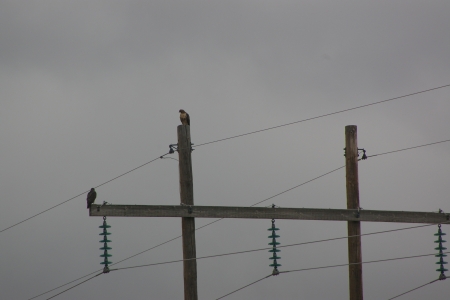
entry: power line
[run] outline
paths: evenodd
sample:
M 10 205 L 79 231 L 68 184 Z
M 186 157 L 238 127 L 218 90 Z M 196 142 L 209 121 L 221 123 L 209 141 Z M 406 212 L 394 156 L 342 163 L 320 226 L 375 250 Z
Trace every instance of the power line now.
M 279 246 L 279 248 L 297 246 L 324 242 L 355 237 L 360 235 L 356 235 L 354 236 L 347 236 L 335 238 L 325 239 L 307 242 L 298 243 L 286 245 Z M 423 227 L 437 225 L 435 224 L 429 224 L 425 225 L 422 225 L 407 227 L 396 229 L 386 230 L 368 233 L 362 234 L 360 236 L 379 234 L 384 233 L 405 230 Z M 98 272 L 102 270 L 97 270 L 93 272 L 76 279 L 52 289 L 47 291 L 43 293 L 28 299 L 31 300 L 51 292 L 72 283 Z M 172 239 L 148 249 L 140 252 L 136 254 L 121 260 L 111 265 L 115 265 L 143 253 L 168 243 L 172 241 L 181 237 L 181 235 Z M 271 248 L 263 248 L 259 249 L 256 249 L 216 255 L 202 257 L 196 258 L 198 259 L 214 257 L 245 253 L 267 250 Z M 159 265 L 184 261 L 182 260 L 177 260 L 173 261 L 152 264 L 122 268 L 120 269 L 128 269 L 149 266 L 155 265 Z M 214 221 L 199 227 L 195 230 L 198 230 L 211 224 L 219 221 L 223 219 L 218 219 Z M 120 270 L 118 269 L 113 269 L 109 271 Z
M 338 170 L 344 168 L 344 166 L 339 167 L 314 178 L 274 195 L 256 203 L 252 204 L 250 207 L 254 206 L 280 195 L 292 190 L 305 184 L 313 181 L 325 176 Z M 132 258 L 149 251 L 168 243 L 177 239 L 181 237 L 180 235 L 157 245 L 135 254 L 131 256 L 117 262 L 111 265 L 115 265 Z M 98 270 L 95 271 L 79 278 L 64 284 L 58 287 L 28 299 L 31 300 L 38 297 L 60 288 L 64 286 L 79 280 L 83 278 L 98 272 Z M 215 220 L 199 227 L 195 229 L 196 231 L 203 228 L 208 226 L 221 220 L 224 218 L 222 218 Z M 427 226 L 431 225 L 420 225 L 422 226 L 416 226 L 402 229 L 390 230 L 385 232 L 402 230 L 406 229 L 422 227 Z M 349 237 L 341 237 L 339 238 L 327 239 L 321 241 L 329 241 L 337 239 L 347 238 Z M 308 242 L 304 243 L 299 244 L 307 244 L 315 242 Z M 375 234 L 376 233 L 362 234 L 365 235 Z M 388 153 L 392 153 L 396 151 L 391 151 Z M 144 166 L 143 164 L 139 167 Z M 376 155 L 381 155 L 380 153 Z M 146 163 L 147 164 L 153 161 Z M 436 224 L 431 224 L 432 225 Z
M 433 256 L 437 253 L 434 253 L 430 254 L 426 254 L 410 256 L 386 259 L 375 260 L 362 262 L 348 263 L 344 264 L 332 265 L 320 267 L 305 268 L 301 269 L 283 271 L 279 271 L 279 274 L 286 273 L 290 273 L 294 272 L 305 271 L 321 269 L 332 268 L 337 267 L 354 265 L 365 264 L 381 262 L 391 261 L 407 259 L 413 258 L 417 258 L 431 256 Z M 450 253 L 450 252 L 444 252 L 446 253 Z
M 439 279 L 437 279 L 422 285 L 413 289 L 398 295 L 394 297 L 387 299 L 390 300 L 394 299 L 411 292 L 426 286 L 433 283 L 437 281 L 439 281 Z
M 46 299 L 48 300 L 54 298 L 59 295 L 64 293 L 90 280 L 104 273 L 100 273 L 98 274 L 97 274 L 77 284 L 61 292 L 49 298 Z
M 269 200 L 280 195 L 292 190 L 308 183 L 318 179 L 338 170 L 344 167 L 344 166 L 338 168 L 323 174 L 307 181 L 288 189 L 281 192 L 251 205 L 250 207 L 252 207 Z M 134 255 L 120 261 L 114 264 L 117 264 L 131 258 L 151 250 L 177 239 L 181 237 L 181 235 L 167 241 L 150 248 L 140 252 Z M 221 220 L 224 218 L 220 218 L 220 219 L 215 220 L 199 227 L 195 229 L 196 231 L 203 228 L 208 226 Z
M 428 146 L 441 143 L 448 142 L 450 141 L 450 139 L 446 140 L 444 140 L 436 142 L 426 144 L 410 147 L 397 150 L 390 151 L 377 154 L 372 155 L 368 155 L 367 157 L 382 156 L 380 155 L 390 154 L 392 153 L 404 151 L 417 148 Z
M 357 109 L 378 104 L 403 98 L 414 95 L 431 91 L 443 88 L 450 86 L 450 84 L 438 87 L 413 93 L 397 97 L 379 101 L 368 104 L 355 107 L 326 114 L 293 122 L 264 129 L 259 130 L 226 138 L 204 143 L 193 147 L 197 147 L 205 145 L 239 137 L 273 129 L 290 125 L 320 118 L 340 113 Z M 29 220 L 50 210 L 57 207 L 78 197 L 87 193 L 89 191 L 85 191 L 77 195 L 60 203 L 30 217 L 21 221 L 1 230 L 0 233 L 1 233 L 9 229 Z M 125 175 L 138 169 L 160 158 L 165 158 L 163 157 L 170 153 L 167 153 L 143 164 L 110 180 L 107 181 L 93 188 L 97 188 L 106 184 Z M 407 150 L 430 145 L 440 143 L 446 142 L 450 141 L 449 139 L 444 141 L 438 142 L 399 150 L 367 156 L 372 157 Z M 321 175 L 323 176 L 327 174 Z
M 261 203 L 276 197 L 287 192 L 299 187 L 313 181 L 325 176 L 336 171 L 345 167 L 345 165 L 340 167 L 323 174 L 307 181 L 300 184 L 284 191 L 272 196 L 254 204 L 249 207 L 251 207 L 255 206 Z
M 113 271 L 138 268 L 152 266 L 168 264 L 179 262 L 195 260 L 199 260 L 207 258 L 212 258 L 232 255 L 249 253 L 253 252 L 264 251 L 273 249 L 269 247 L 264 247 L 266 248 L 262 248 L 247 250 L 239 251 L 213 255 L 204 256 L 193 258 L 185 259 L 181 259 L 169 261 L 141 265 L 112 269 L 109 271 Z M 369 233 L 357 235 L 339 237 L 306 242 L 297 243 L 279 246 L 277 248 L 284 248 L 303 245 L 310 244 L 318 243 L 337 240 L 372 235 L 392 232 L 418 228 L 430 226 L 434 226 L 437 224 L 427 224 L 425 225 L 421 225 L 408 227 L 397 229 L 387 230 Z M 450 221 L 446 222 L 440 224 L 446 224 L 450 223 Z
M 301 186 L 325 176 L 336 171 L 345 167 L 344 165 L 340 167 L 332 170 L 286 190 L 251 205 L 250 207 L 252 207 L 269 200 L 294 189 Z M 181 235 L 164 242 L 128 257 L 113 264 L 112 265 L 118 264 L 122 262 L 154 249 L 168 243 L 181 237 Z M 386 152 L 368 156 L 369 157 L 379 156 L 383 155 L 412 149 L 436 144 L 446 142 L 450 140 L 446 140 L 422 145 L 396 150 Z M 100 270 L 97 270 L 93 272 L 48 291 L 41 294 L 28 299 L 31 300 L 38 297 L 60 288 L 64 286 L 77 281 L 83 278 L 93 274 Z M 404 228 L 373 233 L 363 234 L 361 236 L 374 234 L 386 232 L 390 232 L 409 229 L 430 226 L 436 224 L 432 224 L 428 225 L 423 225 Z M 345 237 L 341 237 L 309 242 L 300 243 L 294 245 L 310 244 L 318 242 L 322 242 L 348 238 L 347 236 Z M 224 219 L 222 218 L 208 223 L 195 229 L 197 230 L 201 229 L 219 221 Z M 122 176 L 156 160 L 155 159 L 127 172 L 121 175 Z M 66 201 L 66 202 L 86 193 L 86 192 Z M 109 182 L 120 177 L 120 176 L 108 181 Z M 167 153 L 162 156 L 158 158 L 161 158 L 169 153 Z M 288 246 L 286 245 L 281 247 Z M 107 182 L 102 184 L 106 184 Z M 27 220 L 21 221 L 23 222 Z
M 48 211 L 68 202 L 80 196 L 85 195 L 85 194 L 90 191 L 85 191 L 71 198 L 51 207 L 32 216 L 25 219 L 6 228 L 1 230 L 0 233 L 1 233 L 7 230 L 27 221 Z M 95 188 L 97 188 L 106 184 L 121 177 L 134 171 L 159 159 L 170 153 L 167 153 L 143 164 L 133 169 L 113 178 L 101 184 L 94 187 Z
M 411 96 L 431 91 L 443 88 L 450 86 L 450 84 L 446 85 L 421 91 L 405 95 L 392 98 L 371 103 L 346 109 L 309 118 L 280 125 L 259 130 L 250 132 L 216 140 L 210 142 L 202 143 L 193 147 L 199 147 L 205 145 L 214 143 L 231 139 L 248 135 L 278 128 L 295 124 L 308 121 L 325 117 L 345 112 L 362 108 L 374 105 L 391 101 Z
M 295 124 L 312 120 L 332 115 L 378 104 L 395 100 L 419 94 L 443 88 L 450 86 L 450 84 L 441 86 L 405 95 L 392 98 L 371 103 L 326 114 L 314 117 L 292 122 L 272 127 L 238 135 L 209 142 L 203 143 L 193 147 L 197 147 L 226 140 L 248 135 L 269 130 L 277 128 Z M 5 231 L 20 224 L 48 211 L 87 193 L 89 191 L 86 191 L 47 209 L 30 217 L 1 230 L 0 233 Z M 158 158 L 162 158 L 169 153 L 165 153 L 167 154 L 162 155 L 131 170 L 120 175 L 97 186 L 95 188 L 99 187 L 140 168 L 158 159 Z M 411 149 L 415 147 L 394 151 L 395 152 Z M 379 155 L 387 154 L 393 152 L 386 152 L 388 153 L 376 154 Z M 418 147 L 426 146 L 427 145 L 417 146 Z M 441 142 L 450 141 L 448 140 L 444 141 Z M 371 155 L 372 157 L 377 155 Z
M 430 226 L 434 226 L 437 224 L 428 224 L 424 225 L 421 225 L 402 228 L 375 232 L 358 235 L 318 240 L 314 241 L 297 243 L 279 246 L 279 248 L 289 247 L 310 244 L 349 238 L 361 236 L 373 235 L 377 234 L 386 233 L 405 230 L 418 228 Z M 199 257 L 191 259 L 184 259 L 155 263 L 122 268 L 112 269 L 110 271 L 122 270 L 150 266 L 160 265 L 173 263 L 177 262 L 181 262 L 185 260 L 191 260 L 195 259 L 200 260 L 200 259 L 217 257 L 254 252 L 267 250 L 272 248 L 261 248 L 257 249 L 247 250 L 241 251 L 222 254 Z M 31 300 L 55 290 L 93 274 L 99 271 L 98 270 L 74 280 L 38 295 L 28 299 Z M 114 265 L 129 259 L 150 250 L 160 246 L 181 237 L 182 236 L 177 237 L 172 239 L 129 257 L 119 261 L 111 265 Z M 196 231 L 211 224 L 219 221 L 223 219 L 217 219 L 217 220 L 197 228 Z M 446 224 L 450 223 L 449 221 L 441 224 Z
M 407 259 L 423 257 L 430 256 L 434 256 L 435 254 L 434 252 L 433 254 L 429 254 L 410 256 L 401 257 L 397 258 L 385 259 L 368 261 L 364 262 L 350 263 L 334 265 L 325 266 L 321 267 L 317 267 L 307 268 L 292 270 L 283 271 L 279 271 L 279 274 L 282 274 L 303 271 L 308 271 L 322 269 L 338 267 L 354 265 L 363 264 L 373 263 L 378 262 L 382 262 Z M 217 299 L 221 299 L 238 291 L 243 289 L 268 277 L 273 276 L 275 276 L 271 274 L 265 277 L 245 286 L 238 289 L 226 295 L 219 298 Z M 399 296 L 389 299 L 390 300 L 395 298 Z M 446 253 L 450 253 L 450 252 L 446 252 Z M 410 292 L 409 290 L 407 293 Z M 436 281 L 440 279 L 435 280 Z M 428 283 L 429 284 L 433 282 Z
M 264 277 L 247 285 L 236 290 L 232 292 L 220 297 L 215 300 L 218 300 L 224 298 L 227 296 L 228 296 L 238 291 L 250 286 L 259 282 L 267 278 L 272 276 L 273 275 L 268 275 Z
M 110 272 L 114 271 L 137 268 L 151 266 L 162 265 L 191 260 L 195 260 L 240 254 L 267 250 L 272 248 L 260 248 L 258 249 L 247 250 L 216 255 L 212 255 L 188 259 L 184 259 L 148 264 L 114 269 L 110 269 Z M 279 246 L 279 248 L 296 246 L 343 239 L 354 237 L 378 234 L 404 230 L 437 225 L 435 224 L 428 224 L 426 225 L 422 225 L 390 230 L 381 231 L 358 235 L 349 236 L 334 238 L 312 241 Z M 435 255 L 433 254 L 427 254 L 423 255 L 409 256 L 404 257 L 371 261 L 356 263 L 344 264 L 320 267 L 299 269 L 295 270 L 282 271 L 279 273 L 286 273 L 319 269 L 337 267 L 342 266 L 346 266 L 354 264 L 362 264 L 388 261 L 428 256 Z M 99 271 L 94 272 L 89 274 L 65 284 L 29 299 L 30 300 L 38 297 L 64 286 L 79 280 Z M 217 299 L 223 298 L 273 275 L 269 275 L 241 288 L 223 296 Z M 93 278 L 102 274 L 103 272 L 86 280 L 47 299 L 47 300 L 55 297 Z M 414 290 L 407 292 L 390 299 L 398 297 Z M 117 264 L 132 257 L 130 257 L 127 258 L 116 263 Z M 165 243 L 162 243 L 150 249 L 153 249 Z M 442 224 L 449 223 L 449 222 L 442 223 Z M 172 240 L 164 242 L 167 243 Z M 449 251 L 444 253 L 450 253 Z M 132 256 L 133 257 L 139 254 Z M 175 238 L 171 240 L 177 239 Z M 151 250 L 149 249 L 145 251 Z M 138 254 L 144 253 L 142 252 Z
M 45 294 L 49 293 L 62 287 L 70 284 L 84 278 L 100 271 L 101 270 L 97 270 L 93 272 L 76 279 L 64 284 L 52 289 L 38 295 L 28 299 L 29 300 L 31 300 L 39 297 Z

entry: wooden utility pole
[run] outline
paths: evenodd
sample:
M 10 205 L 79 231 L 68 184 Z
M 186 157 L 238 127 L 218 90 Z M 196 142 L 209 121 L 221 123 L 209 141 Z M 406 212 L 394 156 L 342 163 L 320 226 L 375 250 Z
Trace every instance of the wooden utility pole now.
M 183 252 L 184 298 L 186 300 L 198 300 L 197 281 L 197 265 L 195 260 L 196 256 L 195 227 L 195 219 L 192 217 L 182 217 L 182 242 Z M 193 190 L 193 179 L 192 170 L 191 149 L 190 125 L 179 125 L 177 128 L 179 160 L 179 174 L 180 198 L 181 204 L 189 207 L 194 205 Z
M 357 129 L 357 126 L 353 125 L 345 126 L 345 150 L 346 172 L 347 209 L 356 209 L 357 218 L 359 216 L 359 210 L 360 206 L 359 201 L 358 165 Z M 349 284 L 350 300 L 363 300 L 362 264 L 361 241 L 361 230 L 360 221 L 348 221 L 348 244 L 349 268 Z M 353 263 L 360 263 L 358 264 L 351 264 Z

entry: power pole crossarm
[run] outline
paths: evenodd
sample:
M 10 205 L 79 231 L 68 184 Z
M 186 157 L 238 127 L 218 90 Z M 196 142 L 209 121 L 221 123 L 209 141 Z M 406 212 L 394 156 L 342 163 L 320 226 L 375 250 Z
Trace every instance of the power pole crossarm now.
M 281 219 L 304 220 L 343 221 L 395 222 L 396 223 L 414 223 L 431 224 L 448 223 L 450 218 L 450 214 L 427 212 L 401 211 L 365 210 L 349 209 L 326 209 L 304 208 L 276 208 L 254 207 L 207 206 L 195 206 L 141 205 L 100 205 L 92 204 L 90 211 L 90 216 L 129 217 L 183 217 L 206 218 L 234 218 L 257 219 Z

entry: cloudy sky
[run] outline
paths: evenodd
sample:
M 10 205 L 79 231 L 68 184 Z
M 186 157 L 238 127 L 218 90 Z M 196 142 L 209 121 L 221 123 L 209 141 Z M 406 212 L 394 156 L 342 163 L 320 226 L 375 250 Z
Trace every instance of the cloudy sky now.
M 3 299 L 28 299 L 100 269 L 100 217 L 88 217 L 84 192 L 168 152 L 168 145 L 177 142 L 178 110 L 183 107 L 190 115 L 192 143 L 200 144 L 450 84 L 450 1 L 11 1 L 0 2 L 0 197 L 0 231 L 83 192 L 83 195 L 27 221 L 0 233 L 0 288 Z M 358 125 L 358 146 L 371 155 L 449 139 L 450 87 L 199 147 L 193 153 L 194 198 L 197 205 L 248 206 L 344 165 L 344 126 Z M 374 157 L 359 163 L 360 201 L 363 209 L 426 211 L 449 210 L 450 142 L 410 150 Z M 55 298 L 62 299 L 183 299 L 182 262 L 113 272 L 97 277 Z M 160 159 L 98 188 L 97 202 L 107 201 L 116 204 L 178 205 L 179 201 L 177 160 Z M 344 267 L 285 274 L 268 278 L 225 299 L 348 299 L 348 269 Z M 215 299 L 271 273 L 268 251 L 198 260 L 198 299 Z M 363 265 L 365 299 L 387 299 L 438 278 L 435 256 Z M 181 235 L 181 220 L 173 218 L 107 218 L 111 228 L 111 261 L 117 262 Z M 267 247 L 270 220 L 226 219 L 199 230 L 196 235 L 198 257 Z M 362 237 L 362 256 L 364 261 L 434 253 L 436 225 L 422 228 Z M 283 207 L 346 208 L 344 168 L 258 205 L 276 205 Z M 282 249 L 280 271 L 348 263 L 346 239 Z M 347 236 L 345 222 L 277 220 L 281 245 Z M 177 239 L 115 266 L 124 267 L 182 259 L 181 240 Z M 450 288 L 448 280 L 431 284 L 401 298 L 408 299 L 447 299 Z M 363 233 L 407 227 L 415 224 L 363 223 Z M 199 227 L 213 220 L 199 218 L 196 223 Z M 48 299 L 62 288 L 35 299 Z M 450 233 L 450 226 L 443 226 L 444 232 Z

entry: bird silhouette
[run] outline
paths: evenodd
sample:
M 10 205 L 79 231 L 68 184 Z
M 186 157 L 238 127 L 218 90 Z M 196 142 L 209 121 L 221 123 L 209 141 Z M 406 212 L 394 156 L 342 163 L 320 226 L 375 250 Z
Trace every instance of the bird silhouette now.
M 94 202 L 96 198 L 97 194 L 94 188 L 91 188 L 87 195 L 87 208 L 89 209 Z

